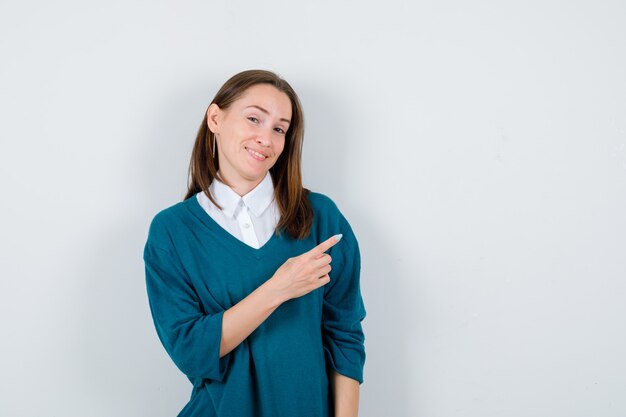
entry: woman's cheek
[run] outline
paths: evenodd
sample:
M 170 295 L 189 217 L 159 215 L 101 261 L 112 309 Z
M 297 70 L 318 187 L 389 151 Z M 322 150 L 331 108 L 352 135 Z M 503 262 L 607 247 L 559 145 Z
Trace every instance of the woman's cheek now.
M 280 141 L 279 146 L 280 152 L 281 154 L 284 150 L 285 143 L 284 136 L 283 139 Z

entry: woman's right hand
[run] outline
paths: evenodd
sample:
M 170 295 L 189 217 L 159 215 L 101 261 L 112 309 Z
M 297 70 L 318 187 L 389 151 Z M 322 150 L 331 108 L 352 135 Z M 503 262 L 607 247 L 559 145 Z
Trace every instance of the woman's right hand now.
M 275 273 L 270 280 L 272 287 L 279 295 L 279 297 L 283 302 L 291 299 L 300 297 L 330 282 L 329 272 L 331 271 L 330 261 L 333 259 L 325 252 L 333 246 L 340 240 L 342 235 L 335 235 L 308 251 L 298 256 L 288 259 Z
M 222 339 L 220 343 L 220 358 L 229 353 L 247 337 L 285 301 L 302 296 L 330 282 L 330 256 L 324 253 L 338 242 L 341 235 L 336 235 L 323 242 L 309 251 L 288 260 L 277 270 L 273 276 L 241 301 L 224 312 L 222 323 Z

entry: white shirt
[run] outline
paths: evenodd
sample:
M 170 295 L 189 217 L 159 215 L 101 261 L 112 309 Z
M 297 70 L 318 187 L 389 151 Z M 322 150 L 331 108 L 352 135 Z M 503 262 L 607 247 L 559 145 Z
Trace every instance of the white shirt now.
M 216 202 L 222 206 L 223 211 L 216 207 L 202 191 L 196 194 L 199 204 L 215 222 L 236 238 L 252 247 L 257 249 L 264 245 L 271 237 L 280 219 L 280 213 L 274 198 L 274 185 L 269 171 L 264 178 L 257 186 L 242 197 L 237 194 L 233 189 L 216 179 L 209 185 L 209 190 Z

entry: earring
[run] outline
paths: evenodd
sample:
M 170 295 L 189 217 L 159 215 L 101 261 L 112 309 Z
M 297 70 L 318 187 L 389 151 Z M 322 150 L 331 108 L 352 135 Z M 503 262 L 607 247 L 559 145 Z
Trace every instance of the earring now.
M 215 159 L 216 155 L 216 143 L 217 137 L 218 136 L 214 135 L 213 148 L 213 156 Z

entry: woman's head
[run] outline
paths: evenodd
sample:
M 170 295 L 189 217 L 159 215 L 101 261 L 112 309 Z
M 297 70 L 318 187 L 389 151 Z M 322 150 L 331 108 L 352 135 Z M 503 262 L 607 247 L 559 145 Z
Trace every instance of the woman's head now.
M 302 187 L 301 159 L 304 131 L 304 119 L 298 96 L 290 85 L 276 74 L 265 70 L 247 70 L 234 75 L 220 88 L 206 111 L 197 135 L 190 163 L 188 191 L 185 200 L 202 190 L 219 207 L 208 191 L 208 187 L 216 178 L 228 184 L 229 178 L 243 178 L 247 181 L 261 181 L 269 169 L 275 188 L 275 197 L 282 215 L 280 225 L 288 226 L 288 230 L 293 231 L 296 223 L 300 223 L 299 228 L 307 224 L 308 199 L 304 198 L 309 191 Z M 255 159 L 248 149 L 263 153 L 267 158 Z M 303 236 L 300 230 L 297 235 Z
M 207 113 L 207 123 L 217 145 L 217 156 L 220 179 L 228 183 L 237 192 L 242 195 L 254 188 L 274 165 L 281 155 L 285 145 L 286 135 L 290 126 L 292 110 L 291 102 L 288 96 L 271 85 L 266 83 L 252 85 L 245 90 L 242 95 L 226 107 L 213 103 L 209 107 Z

